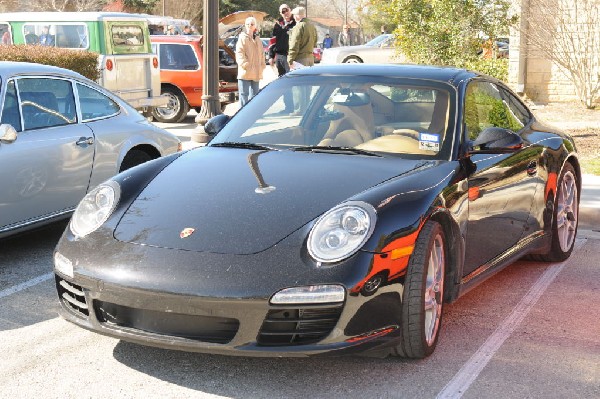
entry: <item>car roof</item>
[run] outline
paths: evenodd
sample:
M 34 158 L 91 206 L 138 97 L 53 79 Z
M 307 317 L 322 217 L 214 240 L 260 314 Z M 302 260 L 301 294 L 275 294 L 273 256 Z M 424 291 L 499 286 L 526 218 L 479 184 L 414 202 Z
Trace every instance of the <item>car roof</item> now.
M 49 74 L 65 76 L 72 78 L 74 77 L 88 81 L 84 76 L 74 71 L 54 66 L 34 63 L 9 61 L 0 61 L 0 76 L 40 73 L 38 74 Z
M 50 11 L 46 12 L 22 12 L 0 13 L 0 20 L 5 21 L 39 22 L 48 21 L 54 22 L 93 21 L 114 20 L 147 21 L 144 17 L 139 14 L 126 13 L 122 12 L 63 12 Z
M 300 75 L 369 75 L 386 76 L 398 78 L 403 78 L 426 79 L 447 82 L 456 86 L 460 81 L 469 79 L 478 76 L 486 76 L 479 73 L 469 70 L 451 67 L 443 67 L 422 65 L 406 64 L 357 64 L 351 63 L 349 64 L 317 65 L 309 68 L 302 68 L 291 72 L 289 76 Z
M 197 42 L 202 42 L 202 35 L 150 35 L 151 42 L 169 42 L 176 43 Z

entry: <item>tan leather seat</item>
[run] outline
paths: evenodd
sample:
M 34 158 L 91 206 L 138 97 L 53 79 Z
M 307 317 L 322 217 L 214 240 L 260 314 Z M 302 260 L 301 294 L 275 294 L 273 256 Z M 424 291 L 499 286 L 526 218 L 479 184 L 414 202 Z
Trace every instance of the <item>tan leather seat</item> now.
M 330 146 L 354 146 L 374 138 L 375 136 L 375 129 L 373 108 L 369 96 L 365 93 L 360 93 L 360 97 L 355 100 L 351 99 L 353 95 L 358 96 L 357 94 L 350 95 L 348 101 L 341 103 L 334 103 L 333 109 L 345 115 L 338 120 L 332 121 L 328 129 L 319 145 Z
M 443 91 L 436 91 L 436 97 L 431 122 L 427 130 L 431 133 L 444 134 L 447 127 L 449 115 L 449 97 L 447 92 Z

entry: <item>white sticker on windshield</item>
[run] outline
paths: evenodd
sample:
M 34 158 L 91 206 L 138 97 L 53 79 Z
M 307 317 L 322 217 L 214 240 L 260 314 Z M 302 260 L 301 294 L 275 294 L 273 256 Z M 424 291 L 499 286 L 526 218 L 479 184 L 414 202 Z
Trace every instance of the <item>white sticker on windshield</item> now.
M 423 133 L 419 133 L 419 149 L 423 150 L 432 151 L 439 151 L 440 143 L 440 134 Z

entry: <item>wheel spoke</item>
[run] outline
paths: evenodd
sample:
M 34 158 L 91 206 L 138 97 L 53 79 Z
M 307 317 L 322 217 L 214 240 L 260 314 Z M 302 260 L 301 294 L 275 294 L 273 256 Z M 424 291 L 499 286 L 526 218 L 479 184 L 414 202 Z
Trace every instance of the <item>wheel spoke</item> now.
M 574 176 L 570 172 L 565 174 L 561 182 L 557 206 L 557 218 L 556 222 L 559 241 L 560 246 L 562 251 L 568 251 L 574 241 L 577 224 L 577 188 Z
M 427 266 L 427 273 L 425 290 L 424 295 L 424 331 L 427 343 L 431 344 L 435 338 L 439 327 L 439 321 L 441 314 L 441 310 L 443 297 L 443 293 L 444 263 L 445 265 L 443 242 L 442 238 L 438 234 L 435 238 L 430 251 L 429 262 Z

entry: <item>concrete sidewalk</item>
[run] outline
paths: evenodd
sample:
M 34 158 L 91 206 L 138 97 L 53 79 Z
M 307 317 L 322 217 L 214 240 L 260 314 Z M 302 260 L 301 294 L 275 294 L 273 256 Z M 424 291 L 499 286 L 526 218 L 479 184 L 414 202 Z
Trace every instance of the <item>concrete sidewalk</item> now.
M 582 188 L 579 212 L 579 230 L 589 230 L 600 233 L 600 176 L 585 174 L 582 177 Z

